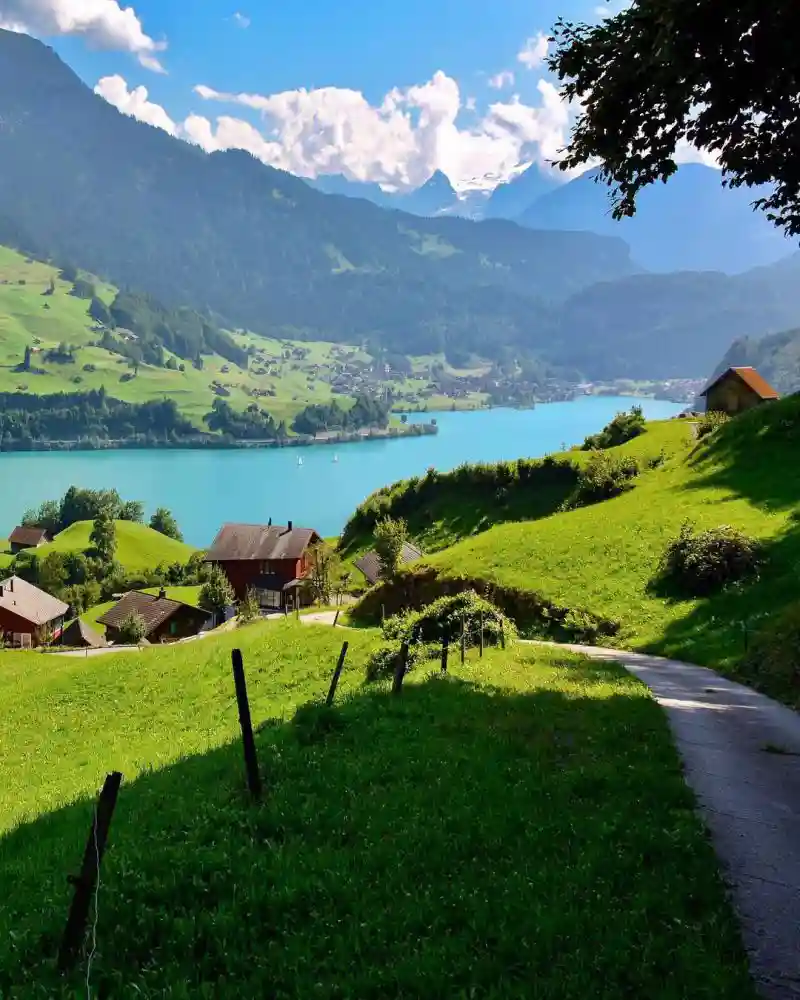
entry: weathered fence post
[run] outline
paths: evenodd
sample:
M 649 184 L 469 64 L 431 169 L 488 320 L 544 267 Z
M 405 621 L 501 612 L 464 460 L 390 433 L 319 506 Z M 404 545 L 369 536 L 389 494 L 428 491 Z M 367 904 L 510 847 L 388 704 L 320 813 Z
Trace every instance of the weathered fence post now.
M 403 681 L 407 668 L 409 648 L 408 643 L 402 642 L 399 661 L 394 673 L 392 691 L 393 696 L 401 693 Z
M 465 645 L 466 641 L 465 628 L 465 616 L 462 612 L 461 621 L 461 627 L 460 650 L 461 664 L 463 665 L 465 661 Z
M 122 779 L 121 772 L 113 772 L 107 775 L 95 808 L 92 824 L 85 848 L 79 876 L 69 876 L 68 881 L 76 888 L 59 950 L 57 966 L 59 971 L 64 972 L 73 964 L 84 938 L 93 895 L 99 878 L 99 872 L 107 841 L 109 829 Z
M 479 616 L 479 627 L 480 631 L 479 638 L 480 652 L 480 656 L 483 657 L 484 653 L 484 615 L 482 610 Z
M 232 654 L 232 663 L 240 725 L 242 734 L 245 764 L 248 787 L 253 798 L 258 798 L 261 793 L 261 780 L 259 772 L 244 671 L 242 655 L 240 649 L 233 649 Z
M 385 621 L 385 606 L 383 603 L 381 606 L 381 622 L 382 626 Z
M 326 701 L 326 706 L 331 706 L 334 700 L 338 684 L 348 649 L 348 642 L 344 641 L 337 664 L 331 682 Z
M 448 666 L 449 640 L 445 626 L 443 633 L 441 657 L 441 673 L 446 675 Z
M 504 623 L 501 619 L 500 624 L 500 636 L 501 647 L 504 651 L 506 647 Z
M 337 626 L 339 616 L 340 612 L 341 611 L 337 610 L 332 624 L 334 628 Z

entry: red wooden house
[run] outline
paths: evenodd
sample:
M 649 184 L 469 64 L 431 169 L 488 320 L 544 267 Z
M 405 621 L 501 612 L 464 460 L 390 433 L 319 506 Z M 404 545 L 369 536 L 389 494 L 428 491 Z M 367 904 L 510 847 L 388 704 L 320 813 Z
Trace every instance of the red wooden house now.
M 313 529 L 294 526 L 290 520 L 286 526 L 238 524 L 229 523 L 222 526 L 204 560 L 220 567 L 228 578 L 238 600 L 242 600 L 250 589 L 254 591 L 262 608 L 278 610 L 295 605 L 301 598 L 301 586 L 310 569 L 308 554 L 309 547 L 321 540 L 319 534 Z
M 63 628 L 64 618 L 68 611 L 68 605 L 20 578 L 13 576 L 5 579 L 0 579 L 0 635 L 11 645 L 28 645 L 35 646 L 47 643 L 59 637 Z

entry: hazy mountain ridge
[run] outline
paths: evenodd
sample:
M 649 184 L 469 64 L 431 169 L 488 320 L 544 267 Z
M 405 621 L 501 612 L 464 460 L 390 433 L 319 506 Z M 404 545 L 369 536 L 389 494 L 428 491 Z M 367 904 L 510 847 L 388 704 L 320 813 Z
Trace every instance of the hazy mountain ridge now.
M 720 273 L 644 274 L 621 239 L 589 232 L 528 229 L 501 218 L 477 223 L 454 217 L 423 218 L 377 207 L 367 200 L 323 194 L 301 179 L 266 166 L 242 150 L 210 154 L 121 114 L 89 90 L 47 47 L 29 37 L 0 32 L 0 239 L 59 263 L 73 262 L 124 287 L 142 290 L 170 306 L 188 306 L 234 326 L 279 336 L 377 344 L 402 354 L 426 354 L 451 349 L 496 357 L 510 349 L 598 378 L 702 375 L 711 370 L 734 338 L 777 332 L 800 325 L 800 269 L 792 259 L 732 278 Z M 517 191 L 532 182 L 516 179 Z

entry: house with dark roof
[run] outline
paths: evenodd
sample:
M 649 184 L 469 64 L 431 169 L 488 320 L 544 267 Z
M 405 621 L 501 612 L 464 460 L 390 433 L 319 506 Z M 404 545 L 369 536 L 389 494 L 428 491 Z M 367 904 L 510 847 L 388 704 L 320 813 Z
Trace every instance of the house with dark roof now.
M 36 527 L 19 526 L 14 529 L 9 538 L 10 551 L 14 554 L 26 549 L 37 548 L 51 541 L 49 533 L 44 528 Z
M 227 523 L 223 525 L 206 554 L 205 561 L 221 568 L 227 577 L 238 600 L 242 600 L 250 589 L 254 592 L 262 609 L 281 610 L 296 606 L 305 599 L 303 583 L 310 570 L 309 548 L 322 539 L 314 529 L 295 526 L 290 520 L 286 526 Z
M 0 633 L 7 644 L 18 647 L 44 645 L 60 637 L 68 605 L 17 576 L 0 579 Z
M 753 367 L 731 367 L 714 379 L 699 395 L 706 399 L 706 412 L 720 412 L 733 416 L 769 401 L 778 400 L 779 394 Z
M 149 643 L 167 642 L 196 635 L 211 617 L 207 611 L 182 602 L 167 598 L 163 587 L 157 596 L 134 590 L 125 594 L 119 602 L 97 619 L 98 624 L 106 626 L 106 639 L 113 644 L 121 641 L 120 629 L 125 620 L 134 614 L 141 617 L 145 626 L 144 638 Z
M 366 553 L 353 563 L 361 571 L 370 585 L 377 583 L 381 576 L 381 562 L 377 552 L 373 550 Z M 417 560 L 422 557 L 422 551 L 409 542 L 404 542 L 400 555 L 400 564 L 404 565 Z

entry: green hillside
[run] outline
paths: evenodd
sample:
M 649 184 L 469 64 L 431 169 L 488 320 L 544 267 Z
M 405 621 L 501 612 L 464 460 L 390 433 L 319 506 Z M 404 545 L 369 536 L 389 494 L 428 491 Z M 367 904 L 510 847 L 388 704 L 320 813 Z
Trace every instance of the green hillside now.
M 765 630 L 798 598 L 797 568 L 800 563 L 800 397 L 792 397 L 735 419 L 697 443 L 686 421 L 651 426 L 647 434 L 607 454 L 651 456 L 661 464 L 650 469 L 646 460 L 633 489 L 614 499 L 562 513 L 531 514 L 538 519 L 498 524 L 462 540 L 405 571 L 397 588 L 385 587 L 367 597 L 367 608 L 392 607 L 416 587 L 419 600 L 468 580 L 477 587 L 494 586 L 519 616 L 527 617 L 530 628 L 549 630 L 541 606 L 570 610 L 577 634 L 586 614 L 607 626 L 605 643 L 660 652 L 699 663 L 736 670 L 745 653 L 746 636 Z M 730 524 L 763 543 L 766 559 L 757 581 L 729 588 L 711 597 L 691 600 L 663 595 L 655 585 L 659 563 L 668 543 L 676 538 L 687 519 L 700 530 Z M 798 697 L 791 681 L 761 678 L 775 693 L 794 700 Z M 587 453 L 571 453 L 576 461 L 587 462 Z M 458 506 L 447 515 L 457 525 Z
M 115 521 L 117 546 L 115 558 L 128 572 L 134 573 L 153 569 L 159 565 L 167 566 L 173 563 L 186 563 L 195 550 L 192 546 L 168 537 L 143 524 L 127 521 Z M 44 558 L 52 551 L 64 553 L 71 552 L 86 552 L 91 549 L 90 536 L 93 526 L 91 521 L 77 522 L 58 534 L 52 542 L 35 550 L 36 558 Z
M 534 977 L 541 1000 L 617 1000 L 622 995 L 750 1000 L 753 995 L 732 915 L 661 713 L 642 685 L 616 668 L 533 646 L 475 656 L 446 678 L 409 675 L 401 698 L 390 697 L 384 685 L 362 686 L 365 658 L 377 640 L 368 632 L 349 632 L 350 649 L 336 710 L 302 704 L 325 694 L 343 633 L 283 622 L 256 626 L 186 646 L 87 659 L 0 653 L 5 725 L 1 730 L 0 863 L 9 877 L 0 918 L 0 993 L 19 999 L 86 995 L 86 965 L 59 979 L 52 963 L 71 890 L 64 877 L 80 859 L 97 784 L 115 767 L 125 773 L 99 890 L 96 944 L 88 980 L 93 995 L 335 998 L 478 995 L 506 1000 L 526 994 Z M 229 654 L 234 645 L 243 650 L 266 796 L 258 806 L 246 800 Z

